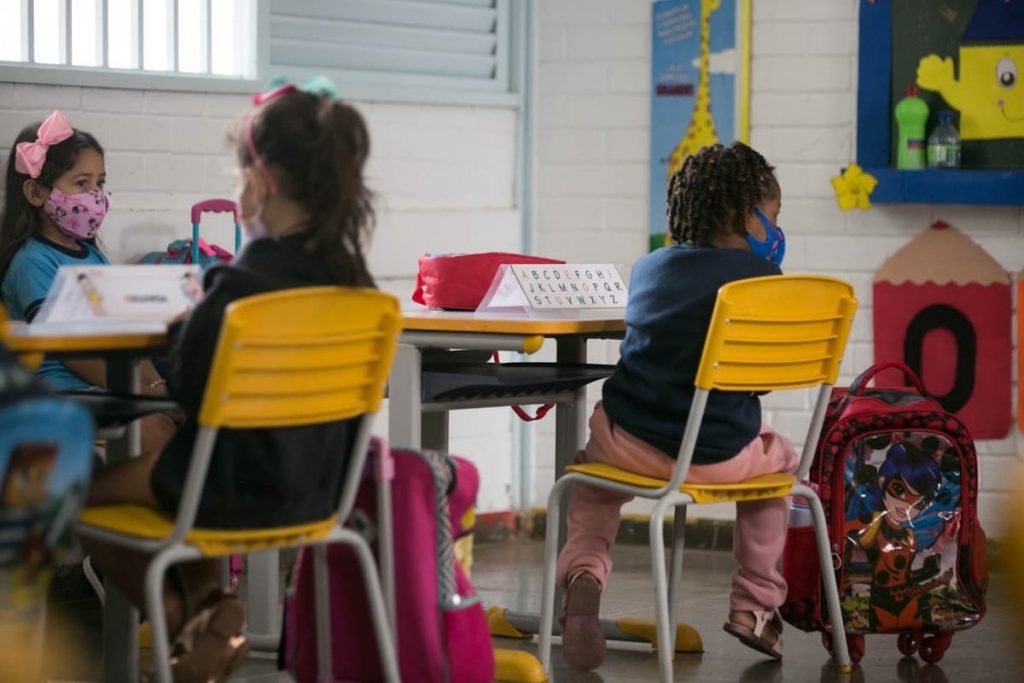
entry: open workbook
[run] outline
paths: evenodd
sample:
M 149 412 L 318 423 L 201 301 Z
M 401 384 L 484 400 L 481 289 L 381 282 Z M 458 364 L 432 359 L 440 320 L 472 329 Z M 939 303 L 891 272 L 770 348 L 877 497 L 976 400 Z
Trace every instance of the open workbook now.
M 47 333 L 62 331 L 71 333 L 164 331 L 169 322 L 191 310 L 202 296 L 199 268 L 188 265 L 133 265 L 129 266 L 64 266 L 60 268 L 40 311 L 29 327 L 32 332 Z

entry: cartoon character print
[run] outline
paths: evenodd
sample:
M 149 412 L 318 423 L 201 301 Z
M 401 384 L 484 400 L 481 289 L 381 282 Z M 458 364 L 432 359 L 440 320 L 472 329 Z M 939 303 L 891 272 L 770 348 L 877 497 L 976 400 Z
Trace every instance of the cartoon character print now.
M 1024 0 L 979 0 L 975 12 L 961 37 L 957 65 L 952 57 L 929 54 L 919 59 L 915 81 L 920 87 L 939 93 L 950 106 L 960 111 L 961 135 L 964 140 L 982 140 L 1024 138 L 1024 86 L 1020 83 L 1024 66 Z
M 0 490 L 0 525 L 3 541 L 0 545 L 0 554 L 4 559 L 3 564 L 13 567 L 10 574 L 9 597 L 17 604 L 21 595 L 28 603 L 40 586 L 46 583 L 49 574 L 43 569 L 48 566 L 45 536 L 52 510 L 48 510 L 49 486 L 56 460 L 57 448 L 52 444 L 26 444 L 13 449 Z
M 61 231 L 76 239 L 92 239 L 99 229 L 105 216 L 109 209 L 109 201 L 102 189 L 98 188 L 74 195 L 68 195 L 55 188 L 44 204 L 44 211 Z
M 924 619 L 919 598 L 923 595 L 951 582 L 952 568 L 943 572 L 941 554 L 931 549 L 938 535 L 932 534 L 928 548 L 918 538 L 917 522 L 939 497 L 943 487 L 942 472 L 935 455 L 940 441 L 934 436 L 904 434 L 897 436 L 888 434 L 863 440 L 872 450 L 880 450 L 882 437 L 891 440 L 879 469 L 865 462 L 855 480 L 859 480 L 847 511 L 846 536 L 850 562 L 845 576 L 848 585 L 859 584 L 862 591 L 867 587 L 868 623 L 873 631 L 882 632 L 924 628 Z M 941 521 L 941 516 L 932 515 L 930 519 Z

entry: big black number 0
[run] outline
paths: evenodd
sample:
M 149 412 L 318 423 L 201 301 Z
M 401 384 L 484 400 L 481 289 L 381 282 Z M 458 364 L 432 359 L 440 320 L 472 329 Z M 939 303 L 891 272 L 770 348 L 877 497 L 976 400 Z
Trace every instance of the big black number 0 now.
M 952 333 L 956 342 L 956 362 L 953 387 L 944 395 L 935 397 L 947 412 L 955 413 L 964 407 L 972 396 L 975 382 L 975 368 L 977 349 L 977 337 L 973 324 L 963 313 L 953 307 L 942 304 L 934 304 L 923 309 L 909 322 L 904 339 L 904 361 L 923 380 L 922 367 L 923 345 L 925 337 L 930 331 L 944 329 Z

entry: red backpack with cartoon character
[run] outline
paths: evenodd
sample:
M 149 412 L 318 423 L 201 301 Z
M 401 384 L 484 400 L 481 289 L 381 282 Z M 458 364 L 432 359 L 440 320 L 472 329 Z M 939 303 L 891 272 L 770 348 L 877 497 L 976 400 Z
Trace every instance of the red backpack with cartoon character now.
M 985 535 L 977 518 L 977 465 L 974 443 L 966 427 L 926 392 L 916 374 L 901 362 L 875 364 L 854 380 L 848 390 L 838 389 L 833 393 L 809 477 L 818 491 L 824 508 L 849 650 L 854 662 L 863 657 L 865 633 L 899 633 L 898 648 L 907 657 L 918 652 L 927 663 L 940 661 L 955 631 L 975 626 L 984 615 L 988 572 Z M 793 513 L 783 558 L 783 574 L 790 588 L 787 600 L 780 610 L 785 620 L 805 631 L 821 630 L 826 648 L 831 648 L 826 601 L 822 597 L 818 563 L 805 561 L 815 553 L 813 527 L 793 524 L 800 515 Z M 881 371 L 892 368 L 902 371 L 911 387 L 867 388 L 868 383 Z M 800 510 L 800 500 L 794 500 L 794 513 Z

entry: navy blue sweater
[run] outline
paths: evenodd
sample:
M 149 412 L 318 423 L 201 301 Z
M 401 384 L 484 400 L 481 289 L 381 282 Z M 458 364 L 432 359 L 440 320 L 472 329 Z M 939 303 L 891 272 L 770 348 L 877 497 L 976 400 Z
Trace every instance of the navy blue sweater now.
M 695 378 L 719 288 L 732 281 L 781 273 L 778 266 L 743 249 L 697 248 L 677 245 L 657 250 L 637 261 L 631 273 L 629 299 L 625 318 L 627 326 L 616 370 L 603 386 L 603 406 L 612 423 L 675 458 L 678 453 L 685 423 L 693 399 Z M 711 464 L 734 457 L 758 434 L 761 423 L 760 399 L 749 392 L 710 392 L 692 463 Z

